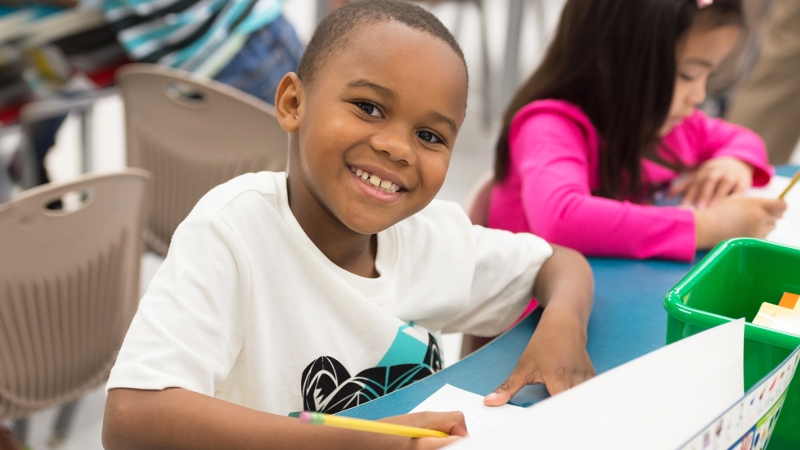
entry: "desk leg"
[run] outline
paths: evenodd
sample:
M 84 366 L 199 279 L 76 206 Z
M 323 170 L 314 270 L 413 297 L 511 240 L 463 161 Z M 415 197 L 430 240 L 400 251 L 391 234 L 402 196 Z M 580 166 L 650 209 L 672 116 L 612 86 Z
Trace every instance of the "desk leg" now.
M 20 161 L 22 173 L 19 185 L 24 190 L 38 186 L 41 182 L 39 175 L 38 166 L 33 146 L 32 135 L 32 131 L 24 125 L 21 129 L 21 137 L 18 155 Z
M 56 422 L 53 428 L 53 432 L 49 441 L 49 446 L 54 447 L 60 445 L 66 440 L 70 426 L 73 420 L 78 403 L 80 399 L 77 399 L 65 404 L 60 407 Z
M 9 175 L 8 169 L 12 159 L 13 159 L 13 154 L 5 157 L 0 153 L 0 204 L 9 201 L 11 198 L 11 193 L 13 188 L 13 184 Z
M 546 0 L 535 0 L 535 7 L 536 23 L 538 30 L 540 50 L 542 54 L 546 51 L 547 45 L 547 31 L 546 8 Z
M 92 118 L 93 120 L 92 106 L 79 109 L 80 131 L 80 139 L 82 150 L 82 165 L 83 173 L 88 173 L 92 172 L 93 168 L 92 128 Z
M 29 419 L 26 417 L 14 420 L 12 428 L 12 434 L 15 440 L 25 446 L 27 442 Z
M 488 32 L 488 27 L 485 6 L 481 0 L 476 0 L 475 3 L 479 13 L 481 42 L 482 75 L 482 116 L 484 127 L 488 129 L 491 125 L 493 118 L 494 106 L 492 100 L 491 63 L 489 51 Z
M 505 57 L 502 76 L 501 99 L 501 109 L 505 110 L 513 96 L 517 88 L 519 81 L 519 51 L 524 5 L 525 0 L 509 0 L 508 23 Z
M 327 15 L 328 11 L 329 4 L 329 0 L 316 0 L 316 9 L 315 26 Z

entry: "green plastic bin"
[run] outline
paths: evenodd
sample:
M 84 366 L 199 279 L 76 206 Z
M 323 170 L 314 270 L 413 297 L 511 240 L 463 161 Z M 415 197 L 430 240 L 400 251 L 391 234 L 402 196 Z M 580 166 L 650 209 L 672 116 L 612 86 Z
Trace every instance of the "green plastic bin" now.
M 763 302 L 778 303 L 784 292 L 800 293 L 800 249 L 785 246 L 751 238 L 739 238 L 723 242 L 714 249 L 666 295 L 663 305 L 668 313 L 667 330 L 667 343 L 673 343 L 683 338 L 742 317 L 746 318 L 744 353 L 744 371 L 745 391 L 749 389 L 781 363 L 800 343 L 800 337 L 768 329 L 751 323 Z M 800 372 L 790 385 L 784 405 L 769 445 L 769 450 L 800 449 Z

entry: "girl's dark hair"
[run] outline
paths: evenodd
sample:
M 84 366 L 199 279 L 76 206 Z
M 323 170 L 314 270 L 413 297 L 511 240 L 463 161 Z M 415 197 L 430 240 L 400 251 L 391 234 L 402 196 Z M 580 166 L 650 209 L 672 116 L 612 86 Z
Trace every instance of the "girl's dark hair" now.
M 676 73 L 676 43 L 697 19 L 702 25 L 714 28 L 730 24 L 743 25 L 741 0 L 715 0 L 711 6 L 699 11 L 695 0 L 569 0 L 563 10 L 556 34 L 540 66 L 518 91 L 505 113 L 500 136 L 496 146 L 495 177 L 501 183 L 510 171 L 509 128 L 516 113 L 527 104 L 541 99 L 560 99 L 579 106 L 597 129 L 605 145 L 600 151 L 599 162 L 600 187 L 595 195 L 614 199 L 643 198 L 644 191 L 641 175 L 641 159 L 647 158 L 663 162 L 656 153 L 660 140 L 657 134 L 668 115 L 672 99 Z M 681 161 L 668 161 L 674 165 Z

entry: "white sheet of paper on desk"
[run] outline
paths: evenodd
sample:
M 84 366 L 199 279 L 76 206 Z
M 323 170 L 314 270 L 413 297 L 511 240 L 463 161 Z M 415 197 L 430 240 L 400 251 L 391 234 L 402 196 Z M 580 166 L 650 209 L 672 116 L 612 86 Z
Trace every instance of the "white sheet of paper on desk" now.
M 743 362 L 744 320 L 739 320 L 706 331 L 667 346 L 607 372 L 574 388 L 533 405 L 518 418 L 480 435 L 459 441 L 447 449 L 459 450 L 493 448 L 514 449 L 573 449 L 577 448 L 674 450 L 696 435 L 743 396 Z
M 420 412 L 438 412 L 461 411 L 464 415 L 468 431 L 471 436 L 479 435 L 486 431 L 519 417 L 526 409 L 511 405 L 506 405 L 498 407 L 488 407 L 483 404 L 483 396 L 446 384 L 411 411 L 411 413 Z
M 776 228 L 765 239 L 769 241 L 800 248 L 800 186 L 795 186 L 785 197 L 788 207 L 782 218 L 776 224 Z M 746 196 L 756 197 L 777 198 L 780 194 L 788 185 L 791 179 L 787 177 L 775 176 L 767 186 L 751 189 L 747 192 Z

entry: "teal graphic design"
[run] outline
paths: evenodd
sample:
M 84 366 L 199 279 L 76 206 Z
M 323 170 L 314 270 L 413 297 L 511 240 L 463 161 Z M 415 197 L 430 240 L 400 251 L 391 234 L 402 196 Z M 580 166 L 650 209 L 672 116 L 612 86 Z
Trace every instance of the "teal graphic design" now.
M 417 337 L 420 333 L 414 331 L 412 322 L 399 328 L 391 346 L 376 367 L 363 370 L 354 376 L 350 376 L 348 370 L 335 358 L 328 356 L 319 357 L 310 363 L 303 372 L 301 382 L 301 393 L 305 410 L 329 413 L 336 413 L 380 397 L 408 385 L 442 369 L 442 361 L 438 343 L 433 335 L 427 333 L 427 342 L 423 342 Z
M 428 349 L 428 343 L 424 343 L 412 335 L 414 322 L 412 322 L 407 325 L 402 325 L 399 329 L 389 349 L 377 366 L 380 367 L 386 367 L 404 364 L 415 361 L 423 361 Z

